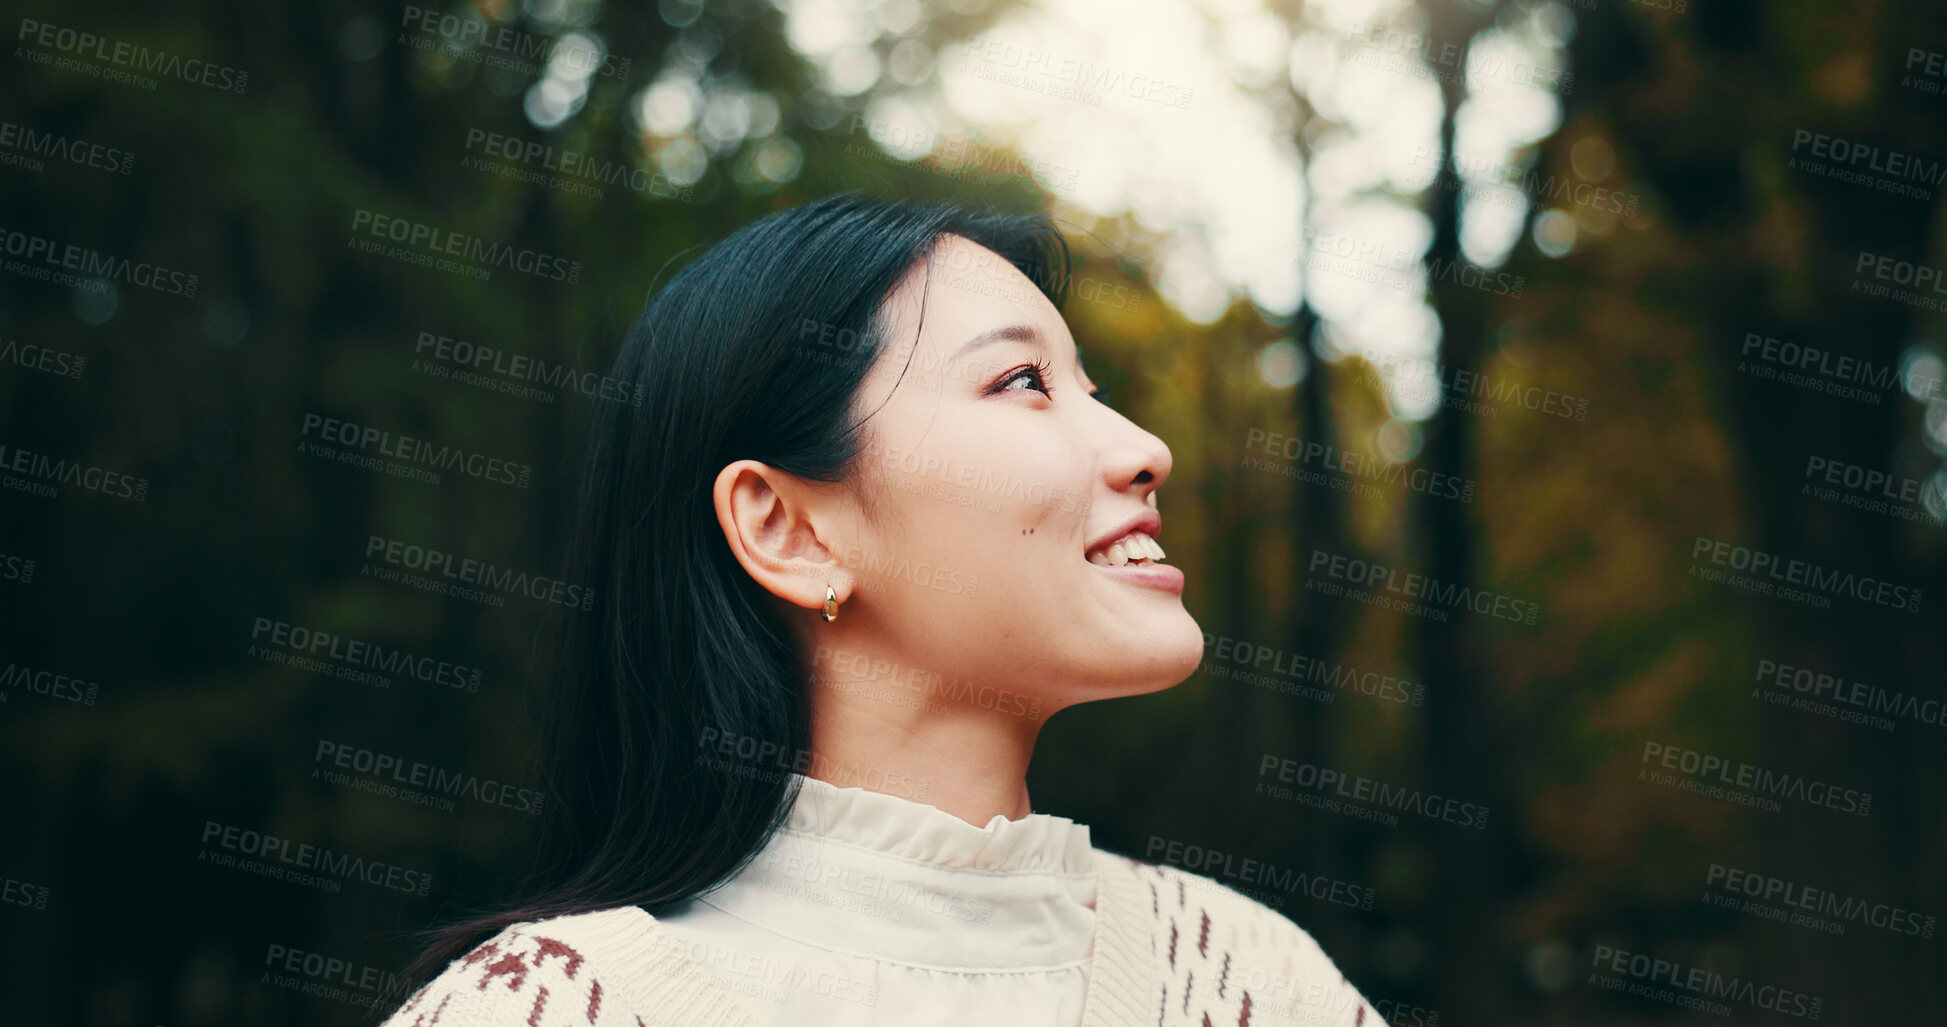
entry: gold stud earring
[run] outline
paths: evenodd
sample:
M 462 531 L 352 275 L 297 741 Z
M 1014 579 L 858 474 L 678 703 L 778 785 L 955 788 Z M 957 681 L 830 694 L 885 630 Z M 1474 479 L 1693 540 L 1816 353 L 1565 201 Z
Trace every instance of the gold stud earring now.
M 838 609 L 838 599 L 832 587 L 828 582 L 822 615 L 825 622 L 829 623 L 836 620 Z

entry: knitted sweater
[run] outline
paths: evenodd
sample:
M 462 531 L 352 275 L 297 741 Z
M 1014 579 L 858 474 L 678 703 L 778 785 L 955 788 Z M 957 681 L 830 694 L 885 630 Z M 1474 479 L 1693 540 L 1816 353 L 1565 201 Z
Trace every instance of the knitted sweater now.
M 1165 865 L 1146 864 L 1098 848 L 1095 944 L 1083 1013 L 1083 1027 L 1217 1027 L 1283 1024 L 1323 1026 L 1382 1024 L 1382 1019 L 1306 932 L 1272 909 L 1215 881 Z M 622 907 L 512 925 L 459 959 L 408 998 L 382 1027 L 753 1027 L 754 1022 L 731 993 L 651 916 L 636 906 Z

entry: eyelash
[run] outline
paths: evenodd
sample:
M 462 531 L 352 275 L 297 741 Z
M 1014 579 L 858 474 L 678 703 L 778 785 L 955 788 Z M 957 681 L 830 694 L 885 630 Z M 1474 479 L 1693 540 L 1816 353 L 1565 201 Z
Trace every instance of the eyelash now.
M 1039 361 L 1031 365 L 1025 365 L 1016 369 L 1000 382 L 995 391 L 1010 391 L 1005 387 L 1032 373 L 1042 385 L 1039 391 L 1046 395 L 1052 396 L 1053 386 L 1048 382 L 1053 368 L 1045 361 Z M 1108 392 L 1105 388 L 1098 387 L 1095 391 L 1087 394 L 1106 404 Z
M 1017 368 L 1001 381 L 996 391 L 1008 391 L 1007 386 L 1032 373 L 1040 383 L 1041 388 L 1035 390 L 1051 396 L 1053 390 L 1048 380 L 1052 372 L 1052 366 L 1045 361 L 1040 361 L 1033 364 Z

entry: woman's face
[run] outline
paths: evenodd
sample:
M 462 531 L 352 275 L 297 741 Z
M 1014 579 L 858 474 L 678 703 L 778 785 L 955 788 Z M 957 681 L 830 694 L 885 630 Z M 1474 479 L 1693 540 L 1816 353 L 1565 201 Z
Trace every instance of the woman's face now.
M 1095 398 L 1072 337 L 1057 309 L 1020 271 L 993 252 L 959 236 L 945 236 L 927 264 L 916 265 L 888 299 L 889 335 L 859 395 L 870 436 L 861 471 L 876 517 L 849 517 L 834 554 L 854 584 L 836 625 L 814 625 L 813 638 L 832 639 L 828 651 L 852 644 L 893 665 L 868 676 L 894 674 L 909 692 L 926 679 L 934 696 L 1040 719 L 1075 702 L 1168 689 L 1191 675 L 1201 658 L 1202 633 L 1181 602 L 1182 573 L 1165 561 L 1142 567 L 1100 567 L 1087 556 L 1134 529 L 1169 545 L 1157 514 L 1157 493 L 1173 465 L 1168 445 Z M 820 676 L 857 677 L 857 660 L 819 668 Z

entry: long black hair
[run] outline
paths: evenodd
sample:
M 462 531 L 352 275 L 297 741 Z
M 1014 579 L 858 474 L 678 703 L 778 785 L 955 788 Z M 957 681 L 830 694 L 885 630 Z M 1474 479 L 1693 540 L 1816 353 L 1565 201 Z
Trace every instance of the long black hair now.
M 684 268 L 653 296 L 623 343 L 610 376 L 641 391 L 641 404 L 601 403 L 594 413 L 564 580 L 595 589 L 593 610 L 564 613 L 541 737 L 542 778 L 550 794 L 510 903 L 433 928 L 405 979 L 424 982 L 475 945 L 513 923 L 634 904 L 655 916 L 722 882 L 750 862 L 788 814 L 810 735 L 806 666 L 767 593 L 735 560 L 714 513 L 711 487 L 726 463 L 749 458 L 813 481 L 858 485 L 868 415 L 854 411 L 861 384 L 887 342 L 883 309 L 893 287 L 949 233 L 979 243 L 1016 267 L 1059 307 L 1068 286 L 1069 249 L 1048 215 L 953 202 L 881 201 L 851 192 L 773 213 L 737 231 Z

